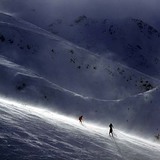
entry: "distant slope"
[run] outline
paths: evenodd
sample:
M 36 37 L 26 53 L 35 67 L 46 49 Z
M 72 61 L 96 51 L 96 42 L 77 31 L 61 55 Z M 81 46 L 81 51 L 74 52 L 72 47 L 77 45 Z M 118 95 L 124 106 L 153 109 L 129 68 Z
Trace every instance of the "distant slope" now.
M 115 99 L 124 98 L 130 95 L 132 95 L 150 90 L 154 88 L 159 84 L 159 80 L 157 80 L 133 69 L 111 60 L 102 57 L 94 54 L 88 51 L 58 37 L 53 35 L 42 29 L 24 21 L 20 19 L 16 19 L 13 17 L 1 14 L 1 19 L 3 19 L 0 24 L 1 29 L 0 42 L 0 46 L 1 54 L 5 59 L 14 63 L 22 66 L 30 70 L 56 84 L 66 89 L 82 95 L 88 97 L 103 99 Z
M 63 37 L 71 41 L 76 44 L 81 46 L 87 49 L 98 53 L 101 55 L 106 55 L 108 58 L 113 59 L 142 72 L 155 77 L 159 78 L 160 76 L 159 69 L 160 65 L 159 58 L 159 54 L 160 46 L 159 48 L 160 38 L 160 32 L 154 27 L 140 19 L 131 18 L 121 19 L 112 19 L 106 18 L 102 19 L 98 18 L 91 18 L 86 15 L 81 15 L 68 21 L 61 17 L 57 17 L 57 19 L 52 20 L 51 24 L 46 25 L 45 29 L 55 34 Z

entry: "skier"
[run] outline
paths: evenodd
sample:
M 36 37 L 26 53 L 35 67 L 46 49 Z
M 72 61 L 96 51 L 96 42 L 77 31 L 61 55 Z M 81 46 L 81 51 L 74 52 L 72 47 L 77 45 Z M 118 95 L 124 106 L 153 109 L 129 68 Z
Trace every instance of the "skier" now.
M 111 134 L 113 138 L 113 126 L 111 122 L 109 126 L 110 127 L 109 132 L 109 136 Z
M 82 124 L 83 116 L 82 114 L 79 118 L 80 123 Z

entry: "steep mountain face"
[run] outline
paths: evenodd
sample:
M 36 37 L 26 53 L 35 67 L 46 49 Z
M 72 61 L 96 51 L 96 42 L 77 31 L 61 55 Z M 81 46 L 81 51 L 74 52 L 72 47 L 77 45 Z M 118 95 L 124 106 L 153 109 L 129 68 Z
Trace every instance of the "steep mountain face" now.
M 24 67 L 28 69 L 42 77 L 53 83 L 71 91 L 86 97 L 91 97 L 101 99 L 120 99 L 125 97 L 143 92 L 148 91 L 154 88 L 159 84 L 159 80 L 154 79 L 146 75 L 114 61 L 94 54 L 88 51 L 62 39 L 50 34 L 45 31 L 41 30 L 30 24 L 24 23 L 24 22 L 9 16 L 1 14 L 1 17 L 7 17 L 1 24 L 1 60 L 2 66 L 4 61 L 14 63 Z M 19 78 L 20 74 L 19 74 L 14 75 Z M 22 88 L 27 88 L 26 87 L 19 87 Z
M 25 2 L 19 1 L 21 0 L 16 0 L 14 4 L 9 1 L 11 0 L 1 1 L 1 8 L 5 11 L 11 13 L 28 21 L 36 25 L 62 37 L 86 49 L 94 52 L 101 55 L 105 55 L 107 58 L 115 60 L 123 64 L 156 78 L 159 78 L 159 42 L 160 37 L 159 28 L 159 20 L 157 12 L 160 12 L 156 10 L 158 1 L 154 0 L 152 4 L 148 5 L 149 2 L 138 2 L 130 2 L 123 0 L 120 2 L 115 3 L 111 1 L 103 1 L 99 2 L 87 0 L 82 0 L 76 4 L 74 0 L 69 0 L 67 4 L 64 0 L 59 1 L 55 0 L 54 2 L 47 0 L 45 2 L 41 0 L 37 0 L 33 1 L 29 0 Z M 131 12 L 134 10 L 134 13 L 131 14 L 127 8 L 130 8 Z M 154 21 L 156 23 L 151 23 Z
M 133 68 L 137 70 L 152 76 L 159 78 L 159 55 L 160 47 L 159 49 L 160 37 L 160 32 L 156 29 L 142 20 L 138 19 L 130 18 L 118 20 L 91 18 L 86 16 L 85 14 L 74 19 L 69 21 L 69 22 L 62 18 L 56 19 L 50 24 L 45 29 L 53 33 L 61 36 L 87 49 L 106 56 L 111 59 L 115 60 Z

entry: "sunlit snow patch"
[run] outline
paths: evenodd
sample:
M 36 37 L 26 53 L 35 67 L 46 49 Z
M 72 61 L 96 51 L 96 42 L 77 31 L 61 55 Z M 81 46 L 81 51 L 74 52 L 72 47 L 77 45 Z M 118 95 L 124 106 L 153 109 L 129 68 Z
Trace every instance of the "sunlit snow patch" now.
M 20 111 L 23 113 L 24 112 L 25 114 L 32 115 L 36 116 L 51 124 L 55 121 L 58 122 L 69 125 L 84 131 L 90 134 L 97 134 L 100 136 L 107 137 L 108 135 L 108 129 L 107 127 L 99 126 L 89 122 L 84 121 L 84 125 L 81 125 L 78 121 L 78 117 L 77 119 L 74 117 L 68 117 L 52 111 L 45 109 L 41 106 L 35 106 L 23 104 L 22 102 L 15 101 L 8 99 L 4 98 L 0 98 L 0 103 L 7 107 L 7 105 L 9 105 L 8 108 L 11 112 L 16 113 L 15 110 Z M 159 150 L 160 150 L 160 145 L 156 143 L 152 142 L 136 136 L 134 135 L 130 135 L 119 130 L 115 129 L 116 135 L 117 138 L 121 140 L 126 140 L 132 142 L 132 143 L 144 146 L 146 145 L 147 147 L 152 148 Z M 12 105 L 12 109 L 11 107 Z

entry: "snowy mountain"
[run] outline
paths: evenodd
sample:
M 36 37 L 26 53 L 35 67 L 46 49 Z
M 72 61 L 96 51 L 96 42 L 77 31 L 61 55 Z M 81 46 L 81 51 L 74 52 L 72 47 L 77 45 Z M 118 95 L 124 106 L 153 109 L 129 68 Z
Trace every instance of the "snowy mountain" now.
M 48 32 L 22 20 L 2 13 L 1 16 L 2 21 L 1 26 L 1 72 L 5 76 L 1 80 L 1 85 L 2 95 L 13 97 L 33 103 L 42 103 L 49 106 L 55 104 L 57 109 L 62 112 L 73 114 L 87 113 L 89 117 L 95 115 L 99 107 L 101 112 L 94 118 L 98 120 L 103 115 L 103 120 L 116 119 L 124 119 L 124 115 L 130 118 L 130 114 L 125 110 L 129 110 L 128 101 L 127 97 L 135 97 L 144 93 L 144 97 L 151 92 L 157 92 L 159 80 L 151 77 L 145 74 L 123 65 L 118 62 L 102 57 L 77 46 L 72 43 L 53 35 Z M 134 106 L 132 111 L 138 114 L 135 106 Z M 127 103 L 125 107 L 119 103 Z M 139 105 L 138 105 L 139 110 L 144 107 Z M 143 103 L 143 98 L 138 103 Z M 123 106 L 123 110 L 119 109 Z M 147 112 L 151 112 L 148 108 Z M 124 121 L 128 121 L 127 117 Z M 144 119 L 142 111 L 142 118 Z M 114 107 L 110 107 L 112 104 Z
M 57 8 L 62 9 L 65 5 L 58 2 L 36 0 L 32 2 L 29 0 L 26 2 L 17 0 L 13 4 L 9 0 L 0 2 L 1 6 L 0 19 L 0 71 L 2 76 L 0 78 L 0 99 L 1 105 L 0 110 L 2 117 L 0 117 L 2 126 L 1 135 L 3 155 L 1 154 L 3 159 L 12 156 L 12 152 L 16 152 L 14 155 L 16 159 L 23 151 L 26 147 L 26 154 L 20 159 L 28 159 L 29 153 L 34 147 L 36 154 L 31 154 L 31 159 L 50 159 L 56 158 L 63 159 L 82 159 L 92 159 L 101 153 L 100 148 L 104 148 L 101 159 L 109 155 L 108 159 L 149 159 L 158 159 L 159 155 L 159 145 L 146 141 L 142 138 L 137 139 L 137 136 L 149 139 L 153 141 L 155 135 L 159 134 L 159 123 L 160 119 L 159 114 L 160 109 L 159 104 L 160 87 L 159 84 L 159 53 L 160 33 L 155 24 L 151 24 L 145 20 L 135 17 L 129 17 L 118 18 L 94 15 L 90 11 L 82 13 L 77 11 L 70 15 L 64 13 L 70 8 L 73 9 L 74 4 L 62 12 Z M 108 125 L 111 121 L 114 124 L 117 137 L 111 139 L 108 137 Z M 86 128 L 74 120 L 84 114 L 85 120 Z M 65 115 L 62 120 L 58 120 L 58 117 L 50 117 L 49 111 L 56 116 Z M 83 155 L 75 153 L 84 145 Z M 24 149 L 16 151 L 16 147 L 23 143 Z M 24 135 L 29 136 L 24 142 L 20 142 Z M 66 131 L 67 135 L 63 139 L 59 139 Z M 45 149 L 41 158 L 36 157 Z M 97 154 L 90 151 L 93 146 L 93 151 L 98 149 Z M 89 121 L 96 124 L 91 126 L 86 122 Z M 134 152 L 128 155 L 125 154 L 134 149 Z M 67 119 L 66 115 L 74 118 L 70 120 Z M 69 133 L 74 129 L 75 135 Z M 30 116 L 29 110 L 34 110 Z M 90 142 L 92 138 L 96 140 L 92 143 Z M 48 158 L 42 156 L 47 153 Z M 93 126 L 92 132 L 88 131 Z M 46 151 L 51 146 L 52 150 Z M 36 136 L 36 140 L 30 140 Z M 107 128 L 100 127 L 96 129 L 99 125 Z M 84 143 L 79 144 L 78 140 Z M 24 126 L 27 121 L 28 126 Z M 64 154 L 59 152 L 64 150 Z M 32 129 L 36 126 L 37 130 Z M 42 113 L 46 111 L 47 115 Z M 88 139 L 88 133 L 91 139 Z M 80 139 L 76 140 L 79 135 Z M 16 142 L 16 146 L 12 145 Z M 55 143 L 51 139 L 53 138 Z
M 77 17 L 70 22 L 65 22 L 65 19 L 56 19 L 50 24 L 45 28 L 49 31 L 57 35 L 59 35 L 85 48 L 94 52 L 98 52 L 101 56 L 102 54 L 112 59 L 113 59 L 122 63 L 137 70 L 157 78 L 159 78 L 159 53 L 160 33 L 157 29 L 150 25 L 146 23 L 140 19 L 129 18 L 120 20 L 100 19 L 94 19 L 84 15 Z

